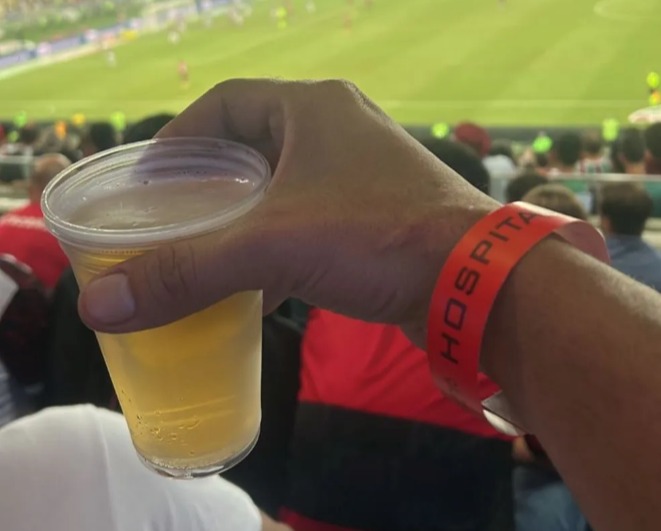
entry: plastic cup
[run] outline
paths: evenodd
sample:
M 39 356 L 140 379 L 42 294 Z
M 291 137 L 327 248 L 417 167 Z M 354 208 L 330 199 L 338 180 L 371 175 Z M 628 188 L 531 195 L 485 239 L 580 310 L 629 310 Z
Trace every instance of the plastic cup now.
M 128 334 L 96 334 L 137 452 L 146 465 L 165 476 L 188 478 L 217 474 L 238 463 L 252 450 L 258 437 L 261 417 L 260 395 L 262 291 L 238 293 L 186 318 L 161 327 Z M 203 138 L 180 138 L 148 141 L 123 146 L 77 162 L 56 177 L 43 192 L 42 206 L 47 226 L 58 239 L 69 258 L 80 287 L 84 286 L 93 276 L 114 265 L 168 243 L 218 231 L 260 203 L 270 180 L 270 166 L 260 154 L 246 146 L 223 140 Z

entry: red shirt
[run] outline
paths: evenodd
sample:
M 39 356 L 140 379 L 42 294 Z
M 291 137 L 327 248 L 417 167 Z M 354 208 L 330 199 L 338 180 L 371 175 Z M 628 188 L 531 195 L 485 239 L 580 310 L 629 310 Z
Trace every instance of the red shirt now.
M 69 264 L 68 259 L 60 247 L 55 237 L 48 232 L 45 226 L 41 209 L 39 203 L 31 203 L 26 206 L 10 212 L 0 217 L 0 254 L 8 254 L 31 268 L 36 277 L 49 289 L 54 287 L 62 274 Z
M 301 389 L 298 400 L 340 406 L 370 413 L 386 415 L 442 426 L 485 437 L 497 437 L 501 436 L 485 420 L 467 411 L 442 394 L 435 384 L 431 375 L 426 354 L 410 342 L 398 327 L 367 323 L 322 310 L 311 310 L 302 347 Z M 498 388 L 485 377 L 480 375 L 480 387 L 485 398 Z

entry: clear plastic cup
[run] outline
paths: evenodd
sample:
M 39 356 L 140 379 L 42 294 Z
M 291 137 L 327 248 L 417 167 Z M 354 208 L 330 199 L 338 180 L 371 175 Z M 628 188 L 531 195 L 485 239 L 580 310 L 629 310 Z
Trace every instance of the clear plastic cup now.
M 124 334 L 96 333 L 138 455 L 149 467 L 166 476 L 189 478 L 218 473 L 236 464 L 250 452 L 258 437 L 261 415 L 260 399 L 262 291 L 239 293 L 174 323 L 148 330 Z M 58 239 L 69 258 L 80 287 L 106 268 L 171 242 L 221 230 L 260 203 L 271 177 L 268 162 L 253 149 L 228 141 L 205 138 L 180 138 L 148 141 L 122 146 L 86 159 L 68 168 L 54 179 L 43 193 L 42 206 L 47 226 Z

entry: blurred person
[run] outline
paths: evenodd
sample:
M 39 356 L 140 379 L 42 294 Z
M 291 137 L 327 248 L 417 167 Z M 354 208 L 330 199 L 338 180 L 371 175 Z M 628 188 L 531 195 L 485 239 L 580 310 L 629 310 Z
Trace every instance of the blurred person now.
M 642 237 L 647 221 L 652 214 L 653 206 L 652 199 L 641 183 L 630 182 L 604 183 L 600 189 L 599 211 L 601 227 L 606 239 L 612 266 L 623 273 L 661 292 L 661 256 L 658 251 L 644 241 Z
M 107 150 L 116 147 L 119 143 L 116 130 L 110 122 L 96 122 L 91 124 L 87 132 L 81 140 L 81 149 L 83 157 L 91 156 L 99 152 Z
M 489 152 L 483 159 L 483 163 L 489 173 L 491 180 L 490 190 L 493 197 L 500 201 L 504 201 L 507 186 L 510 181 L 517 173 L 517 166 L 510 141 L 498 140 L 493 143 Z
M 111 48 L 110 48 L 105 52 L 106 64 L 111 68 L 115 68 L 117 65 L 117 58 L 115 50 Z
M 21 153 L 27 155 L 32 155 L 34 152 L 34 147 L 38 140 L 40 135 L 39 127 L 36 125 L 26 125 L 19 130 L 18 144 L 20 148 Z
M 126 144 L 151 139 L 161 129 L 174 118 L 174 115 L 166 113 L 162 113 L 147 117 L 137 122 L 130 125 L 124 133 L 124 143 Z
M 526 194 L 536 187 L 549 183 L 548 178 L 543 175 L 531 170 L 527 170 L 510 181 L 506 189 L 506 201 L 509 202 L 521 201 Z
M 533 155 L 534 165 L 535 171 L 543 175 L 547 175 L 551 170 L 550 162 L 548 153 L 535 152 Z
M 188 63 L 184 59 L 178 61 L 177 68 L 177 72 L 182 88 L 187 89 L 189 86 L 190 79 Z
M 557 177 L 563 175 L 574 175 L 577 171 L 577 165 L 581 157 L 582 144 L 580 136 L 574 132 L 568 132 L 560 135 L 555 138 L 549 155 L 549 160 L 551 168 L 548 173 L 548 177 Z
M 47 338 L 48 313 L 50 300 L 46 289 L 29 267 L 7 254 L 0 254 L 0 426 L 14 419 L 32 412 L 41 407 L 45 369 L 45 354 Z
M 0 511 L 3 531 L 32 531 L 42 529 L 54 531 L 125 531 L 291 531 L 287 526 L 276 523 L 261 513 L 246 493 L 218 476 L 188 481 L 177 481 L 159 476 L 141 463 L 131 441 L 126 422 L 119 414 L 89 406 L 50 408 L 0 428 L 0 491 Z
M 436 157 L 441 160 L 465 179 L 476 188 L 485 193 L 489 193 L 489 174 L 483 163 L 471 148 L 461 143 L 456 143 L 446 139 L 427 138 L 422 142 L 423 146 Z
M 0 254 L 7 254 L 29 267 L 47 289 L 52 289 L 62 273 L 68 266 L 68 260 L 54 237 L 47 230 L 44 223 L 40 203 L 42 192 L 51 179 L 71 164 L 67 158 L 59 154 L 42 155 L 36 159 L 28 180 L 29 205 L 25 206 L 9 212 L 0 217 Z
M 644 134 L 646 149 L 646 171 L 648 175 L 661 175 L 661 121 L 650 125 L 645 129 Z
M 349 530 L 408 530 L 425 531 L 455 529 L 483 531 L 513 529 L 511 488 L 512 444 L 485 421 L 460 407 L 437 389 L 430 374 L 427 355 L 417 347 L 395 326 L 369 323 L 324 310 L 311 309 L 302 345 L 299 401 L 290 459 L 288 501 L 281 518 L 298 531 Z M 466 146 L 447 140 L 428 139 L 424 143 L 426 148 L 460 174 L 477 189 L 488 192 L 489 176 L 477 155 Z M 483 376 L 479 385 L 485 397 L 494 391 L 493 385 Z
M 581 158 L 578 164 L 578 171 L 583 174 L 608 173 L 612 171 L 611 161 L 607 158 L 604 152 L 604 144 L 602 134 L 598 131 L 591 130 L 583 133 L 582 138 L 582 149 Z
M 631 128 L 622 131 L 617 139 L 613 144 L 611 148 L 611 155 L 613 171 L 630 175 L 646 175 L 645 158 L 645 154 L 646 148 L 643 133 L 637 129 Z
M 588 214 L 581 203 L 573 192 L 563 185 L 555 183 L 549 183 L 534 187 L 523 196 L 522 200 L 529 203 L 582 220 L 588 220 Z
M 486 129 L 476 124 L 468 122 L 464 122 L 457 125 L 454 129 L 452 136 L 454 140 L 469 147 L 482 159 L 487 156 L 491 147 L 491 139 Z
M 243 290 L 263 288 L 266 312 L 289 296 L 297 296 L 311 304 L 370 321 L 396 324 L 421 348 L 425 343 L 430 301 L 441 270 L 458 242 L 467 243 L 466 232 L 489 215 L 503 214 L 498 203 L 468 185 L 451 170 L 436 160 L 353 84 L 336 80 L 303 83 L 253 79 L 225 81 L 200 97 L 158 135 L 162 138 L 208 136 L 242 141 L 260 150 L 275 169 L 275 177 L 260 207 L 218 232 L 167 245 L 114 267 L 93 279 L 81 294 L 79 309 L 87 325 L 105 333 L 129 333 L 171 323 Z M 546 238 L 519 260 L 501 289 L 485 325 L 479 365 L 500 387 L 514 417 L 531 433 L 535 434 L 596 528 L 605 531 L 658 530 L 658 493 L 661 488 L 661 461 L 657 460 L 661 423 L 661 359 L 657 354 L 661 338 L 661 299 L 658 294 L 558 238 Z M 596 240 L 592 252 L 602 255 Z

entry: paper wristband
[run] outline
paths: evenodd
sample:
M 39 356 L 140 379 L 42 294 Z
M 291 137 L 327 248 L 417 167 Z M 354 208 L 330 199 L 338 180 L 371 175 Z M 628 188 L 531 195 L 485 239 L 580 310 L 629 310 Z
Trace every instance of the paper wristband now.
M 604 239 L 599 232 L 589 223 L 522 202 L 517 202 L 503 206 L 477 222 L 452 250 L 439 276 L 431 302 L 428 325 L 428 350 L 431 368 L 435 381 L 444 393 L 469 409 L 483 416 L 499 431 L 513 435 L 525 433 L 524 427 L 515 419 L 507 402 L 500 391 L 483 401 L 479 398 L 478 385 L 479 360 L 485 327 L 497 295 L 514 267 L 533 247 L 551 234 L 555 234 L 587 253 L 604 262 L 609 261 Z

